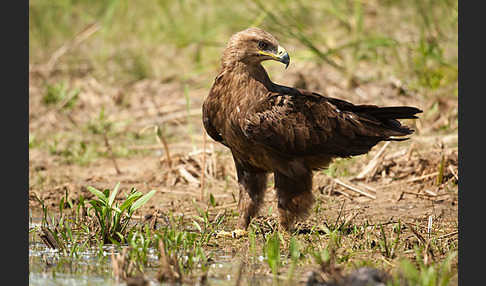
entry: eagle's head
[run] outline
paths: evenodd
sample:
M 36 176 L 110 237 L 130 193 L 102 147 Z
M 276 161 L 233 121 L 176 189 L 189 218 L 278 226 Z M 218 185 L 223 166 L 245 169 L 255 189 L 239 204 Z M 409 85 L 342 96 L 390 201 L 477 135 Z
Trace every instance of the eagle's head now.
M 279 46 L 278 42 L 274 36 L 263 30 L 258 28 L 249 28 L 235 34 L 231 37 L 223 54 L 222 63 L 225 67 L 240 62 L 247 64 L 254 65 L 266 60 L 275 60 L 284 63 L 288 67 L 290 60 L 288 53 L 283 47 Z

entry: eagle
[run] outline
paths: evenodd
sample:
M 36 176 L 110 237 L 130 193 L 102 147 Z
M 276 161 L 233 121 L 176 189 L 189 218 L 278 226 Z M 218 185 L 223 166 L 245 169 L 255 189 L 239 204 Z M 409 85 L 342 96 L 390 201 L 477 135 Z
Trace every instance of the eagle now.
M 261 62 L 268 60 L 275 60 L 288 66 L 290 62 L 289 54 L 271 34 L 259 28 L 252 27 L 234 34 L 223 51 L 220 70 L 202 106 L 202 116 L 204 128 L 210 137 L 230 149 L 234 161 L 239 188 L 237 229 L 245 230 L 262 205 L 267 184 L 268 173 L 273 173 L 277 200 L 279 224 L 284 230 L 290 231 L 298 220 L 304 220 L 308 214 L 314 201 L 312 190 L 313 171 L 324 169 L 336 158 L 344 158 L 364 154 L 381 141 L 405 141 L 414 131 L 397 120 L 418 118 L 415 114 L 422 112 L 419 108 L 407 106 L 380 107 L 373 105 L 356 105 L 341 99 L 334 98 L 303 89 L 284 86 L 271 81 Z

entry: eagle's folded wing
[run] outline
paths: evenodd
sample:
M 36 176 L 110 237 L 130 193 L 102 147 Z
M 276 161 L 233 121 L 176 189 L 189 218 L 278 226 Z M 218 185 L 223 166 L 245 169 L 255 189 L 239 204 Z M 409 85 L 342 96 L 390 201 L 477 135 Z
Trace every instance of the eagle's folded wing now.
M 249 111 L 242 125 L 243 132 L 247 138 L 257 144 L 261 144 L 278 152 L 293 155 L 311 155 L 326 154 L 343 157 L 367 153 L 377 142 L 384 140 L 405 140 L 391 137 L 411 134 L 413 131 L 401 125 L 397 118 L 416 118 L 413 114 L 421 112 L 418 108 L 406 107 L 379 107 L 371 105 L 354 105 L 348 102 L 297 89 L 293 89 L 286 92 L 277 92 L 269 93 L 266 98 L 255 103 Z

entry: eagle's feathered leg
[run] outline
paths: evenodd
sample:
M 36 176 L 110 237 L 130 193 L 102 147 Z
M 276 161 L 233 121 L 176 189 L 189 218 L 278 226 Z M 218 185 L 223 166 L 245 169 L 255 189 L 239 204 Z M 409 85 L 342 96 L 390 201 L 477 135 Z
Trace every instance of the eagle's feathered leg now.
M 253 168 L 247 168 L 235 159 L 235 163 L 239 186 L 239 204 L 238 202 L 239 217 L 237 225 L 237 228 L 242 229 L 246 229 L 248 226 L 252 218 L 256 215 L 262 204 L 264 199 L 264 192 L 266 188 L 268 174 L 265 171 Z
M 314 202 L 314 198 L 312 192 L 312 177 L 313 175 L 311 170 L 304 171 L 298 175 L 290 177 L 280 172 L 276 171 L 274 173 L 276 191 L 278 199 L 278 206 L 280 226 L 285 230 L 290 231 L 294 224 L 298 219 L 303 219 L 308 216 L 312 205 Z

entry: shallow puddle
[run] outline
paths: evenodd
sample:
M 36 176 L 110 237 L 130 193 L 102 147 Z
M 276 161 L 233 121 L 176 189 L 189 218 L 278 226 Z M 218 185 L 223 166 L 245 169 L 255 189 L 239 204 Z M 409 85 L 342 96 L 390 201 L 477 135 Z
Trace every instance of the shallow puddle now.
M 61 251 L 48 248 L 43 241 L 31 233 L 29 237 L 29 285 L 91 285 L 95 286 L 102 285 L 126 285 L 125 282 L 116 284 L 112 275 L 113 271 L 111 257 L 112 253 L 119 253 L 113 245 L 103 246 L 101 250 L 95 247 L 79 252 L 74 256 L 66 255 Z M 207 272 L 207 285 L 235 285 L 240 264 L 240 260 L 221 251 L 207 251 L 212 259 Z M 270 275 L 257 274 L 256 269 L 262 267 L 265 262 L 262 256 L 256 258 L 256 265 L 246 267 L 241 276 L 242 285 L 271 285 L 275 282 Z M 158 267 L 144 267 L 144 273 L 150 285 L 172 285 L 167 283 L 161 283 L 156 280 Z M 157 249 L 150 248 L 148 252 L 149 265 L 159 265 Z M 198 279 L 203 273 L 199 266 L 193 271 L 191 276 L 196 278 L 189 283 L 177 284 L 180 285 L 198 285 Z M 39 223 L 30 222 L 29 229 L 40 227 Z
M 77 258 L 72 258 L 66 257 L 58 251 L 49 249 L 41 242 L 29 243 L 29 285 L 116 285 L 112 276 L 111 254 L 113 247 L 104 247 L 106 255 L 104 258 L 99 258 L 96 250 L 81 252 Z M 224 255 L 218 256 L 213 253 L 212 256 L 215 261 L 209 267 L 207 279 L 208 285 L 234 285 L 238 270 L 239 263 L 236 259 Z M 268 285 L 272 284 L 272 279 L 265 275 L 257 276 L 252 277 L 242 277 L 243 280 L 250 282 L 251 285 Z M 165 283 L 160 284 L 155 279 L 158 269 L 146 267 L 144 272 L 149 281 L 149 285 L 169 285 Z M 158 260 L 154 249 L 150 249 L 154 253 L 150 260 Z M 194 283 L 184 283 L 181 285 L 194 285 Z M 126 285 L 126 283 L 119 283 L 118 285 Z M 197 276 L 198 270 L 193 273 Z

